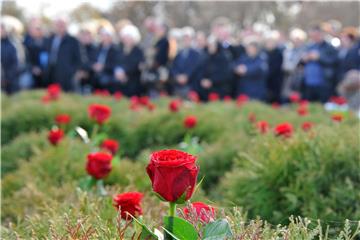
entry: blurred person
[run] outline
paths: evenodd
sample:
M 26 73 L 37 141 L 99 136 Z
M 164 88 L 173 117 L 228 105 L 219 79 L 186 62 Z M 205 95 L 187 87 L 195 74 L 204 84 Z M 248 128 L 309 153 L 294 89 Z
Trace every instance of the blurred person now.
M 103 27 L 99 29 L 100 43 L 97 49 L 96 54 L 95 61 L 93 65 L 92 64 L 92 69 L 95 73 L 95 89 L 100 89 L 107 90 L 111 93 L 114 93 L 115 89 L 114 90 L 115 76 L 115 69 L 122 61 L 123 56 L 121 50 L 113 43 L 114 31 L 107 27 Z
M 64 18 L 59 18 L 54 21 L 54 34 L 50 37 L 49 42 L 47 48 L 49 53 L 48 62 L 48 66 L 47 79 L 49 83 L 59 83 L 64 91 L 75 91 L 75 80 L 74 78 L 75 74 L 81 65 L 81 59 L 79 43 L 76 38 L 70 36 L 67 30 L 67 20 Z
M 207 44 L 207 38 L 205 33 L 201 31 L 197 31 L 196 33 L 195 42 L 195 47 L 198 51 L 202 52 L 206 50 Z
M 357 29 L 353 27 L 344 28 L 340 36 L 341 40 L 341 46 L 339 50 L 339 55 L 338 53 L 339 60 L 337 76 L 337 82 L 341 81 L 345 76 L 348 71 L 355 69 L 360 70 L 360 41 Z
M 195 85 L 198 80 L 199 76 L 200 54 L 194 47 L 194 42 L 195 32 L 193 28 L 189 27 L 184 27 L 182 30 L 182 36 L 181 41 L 182 49 L 178 53 L 175 58 L 172 64 L 171 73 L 174 80 L 174 94 L 184 98 L 188 97 L 188 92 L 195 89 Z
M 206 52 L 202 62 L 200 66 L 201 68 L 201 75 L 199 83 L 197 87 L 201 100 L 206 101 L 208 100 L 208 95 L 211 93 L 217 93 L 220 97 L 224 97 L 226 94 L 226 87 L 228 86 L 230 73 L 230 68 L 229 68 L 231 61 L 226 55 L 224 50 L 221 46 L 217 41 L 215 37 L 211 36 L 208 39 Z
M 357 70 L 353 69 L 346 73 L 346 74 L 340 83 L 337 87 L 337 90 L 341 96 L 344 96 L 347 100 L 349 108 L 358 113 L 358 117 L 360 117 L 360 71 L 358 68 Z
M 141 84 L 140 77 L 141 79 L 141 71 L 144 60 L 144 55 L 142 50 L 139 45 L 141 40 L 141 36 L 138 28 L 133 25 L 128 25 L 121 29 L 120 35 L 123 46 L 123 54 L 120 65 L 115 69 L 115 90 L 119 90 L 129 97 L 134 96 L 139 96 L 143 94 L 143 90 Z
M 147 57 L 146 66 L 146 71 L 144 71 L 142 76 L 142 80 L 150 97 L 158 97 L 162 93 L 167 93 L 171 92 L 171 90 L 168 82 L 169 74 L 168 68 L 169 54 L 169 42 L 167 34 L 168 30 L 166 25 L 160 21 L 156 21 L 155 26 L 154 32 L 156 41 L 152 48 L 151 55 Z
M 2 90 L 9 94 L 15 93 L 18 89 L 18 65 L 17 50 L 14 45 L 11 41 L 9 35 L 10 31 L 7 26 L 4 25 L 4 23 L 1 23 L 0 31 L 1 39 L 1 86 Z
M 182 33 L 182 29 L 176 28 L 174 28 L 169 31 L 169 39 L 168 37 L 169 43 L 169 63 L 171 63 L 173 61 L 177 54 L 179 50 L 183 47 L 181 43 Z
M 335 65 L 337 61 L 337 53 L 335 49 L 325 40 L 323 30 L 318 26 L 314 26 L 309 30 L 309 35 L 311 42 L 307 48 L 302 58 L 302 62 L 304 63 L 304 98 L 310 101 L 315 101 L 326 102 L 329 97 L 333 94 L 335 86 Z
M 264 40 L 265 44 L 265 52 L 267 57 L 268 71 L 266 82 L 267 88 L 267 98 L 268 102 L 275 102 L 279 103 L 282 101 L 281 96 L 281 92 L 283 85 L 283 72 L 282 68 L 283 60 L 283 54 L 282 50 L 279 45 L 280 35 L 278 31 L 271 31 L 267 37 L 266 35 Z
M 83 94 L 89 94 L 92 92 L 95 82 L 94 75 L 94 71 L 92 70 L 92 66 L 96 60 L 97 49 L 94 43 L 93 33 L 87 27 L 82 27 L 78 34 L 78 38 L 80 45 L 80 54 L 82 63 L 79 71 L 77 72 L 76 77 L 77 85 L 78 89 L 77 90 Z
M 46 44 L 47 39 L 44 35 L 44 31 L 42 27 L 42 22 L 38 18 L 34 18 L 30 20 L 27 28 L 27 32 L 24 39 L 23 43 L 26 49 L 26 53 L 27 63 L 29 66 L 32 76 L 34 86 L 32 87 L 38 88 L 45 87 L 45 83 L 44 74 L 47 67 L 48 61 L 48 54 Z
M 251 98 L 264 101 L 266 98 L 266 81 L 268 72 L 268 68 L 266 59 L 263 54 L 260 53 L 260 46 L 257 40 L 250 38 L 245 41 L 245 45 L 246 55 L 243 56 L 236 60 L 233 66 L 233 71 L 236 75 L 237 79 L 237 85 L 236 90 L 237 96 L 244 94 Z
M 288 100 L 290 95 L 294 93 L 298 93 L 302 92 L 303 70 L 303 65 L 300 64 L 303 55 L 304 55 L 306 48 L 305 42 L 307 38 L 306 32 L 298 28 L 294 28 L 296 29 L 291 30 L 289 34 L 289 38 L 290 42 L 286 47 L 283 53 L 283 63 L 282 67 L 284 72 L 284 79 L 283 90 L 282 94 L 283 98 Z

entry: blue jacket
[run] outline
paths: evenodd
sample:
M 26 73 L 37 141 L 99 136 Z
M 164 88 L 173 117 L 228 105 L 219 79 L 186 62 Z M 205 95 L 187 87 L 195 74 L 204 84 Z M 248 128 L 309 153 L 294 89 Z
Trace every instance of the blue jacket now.
M 10 41 L 8 38 L 2 38 L 1 41 L 1 85 L 4 90 L 8 93 L 12 93 L 17 90 L 17 86 L 18 66 L 17 51 L 15 47 Z
M 268 66 L 265 58 L 261 54 L 253 58 L 246 55 L 241 57 L 235 62 L 233 66 L 233 70 L 241 64 L 245 65 L 247 70 L 245 74 L 241 76 L 237 75 L 237 95 L 244 94 L 248 95 L 251 98 L 260 100 L 264 100 L 266 96 L 266 80 L 268 72 Z

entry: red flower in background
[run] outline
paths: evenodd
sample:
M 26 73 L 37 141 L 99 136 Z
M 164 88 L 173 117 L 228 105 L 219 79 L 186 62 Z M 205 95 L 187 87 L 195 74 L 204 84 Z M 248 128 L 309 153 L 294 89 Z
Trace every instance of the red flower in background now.
M 88 111 L 89 116 L 91 119 L 96 121 L 100 125 L 106 122 L 109 118 L 111 114 L 111 108 L 105 105 L 95 104 L 93 104 L 89 106 Z
M 108 151 L 113 155 L 115 155 L 119 148 L 119 144 L 118 141 L 117 141 L 113 139 L 107 139 L 103 141 L 101 145 L 101 148 Z
M 41 101 L 45 104 L 49 103 L 51 100 L 50 96 L 48 95 L 44 95 L 41 99 Z
M 200 101 L 200 98 L 197 92 L 195 91 L 189 91 L 188 96 L 189 100 L 193 102 L 197 102 L 196 103 Z
M 302 129 L 306 132 L 310 130 L 313 126 L 313 123 L 311 122 L 304 122 L 301 127 L 302 127 Z
M 277 136 L 290 137 L 292 136 L 293 130 L 293 126 L 289 123 L 282 123 L 278 125 L 277 125 L 275 129 L 274 130 L 274 131 Z
M 341 96 L 333 96 L 330 98 L 330 102 L 334 103 L 338 105 L 343 105 L 347 103 L 347 102 L 346 98 L 345 98 Z
M 154 103 L 150 102 L 151 103 L 148 103 L 147 107 L 149 111 L 152 111 L 156 109 L 156 105 Z
M 184 124 L 185 128 L 186 128 L 190 129 L 195 127 L 197 124 L 197 118 L 194 116 L 190 116 L 192 115 L 188 116 L 184 119 Z
M 271 104 L 273 109 L 279 109 L 280 108 L 280 104 L 278 102 L 274 102 Z
M 232 101 L 232 100 L 231 96 L 226 95 L 228 96 L 224 96 L 223 100 L 224 102 L 228 102 Z
M 60 125 L 64 125 L 68 124 L 71 120 L 71 117 L 67 114 L 58 114 L 55 118 L 56 123 Z
M 256 126 L 260 133 L 264 134 L 267 133 L 270 127 L 268 123 L 269 122 L 264 121 L 261 121 L 257 122 Z
M 48 134 L 48 138 L 49 142 L 53 145 L 57 145 L 62 139 L 64 135 L 64 134 L 63 130 L 59 129 L 54 129 L 50 130 Z
M 107 176 L 110 172 L 112 168 L 111 162 L 112 160 L 112 155 L 108 153 L 100 152 L 94 152 L 96 153 L 92 153 L 88 154 L 87 159 L 86 169 L 87 173 L 96 179 L 101 179 Z
M 303 116 L 307 115 L 308 113 L 308 111 L 307 106 L 304 106 L 300 105 L 297 110 L 298 115 Z
M 210 220 L 215 218 L 215 209 L 212 207 L 204 203 L 200 202 L 193 202 L 195 203 L 191 203 L 191 208 L 185 207 L 183 210 L 185 218 L 185 219 L 189 219 L 192 214 L 196 216 L 196 218 L 206 223 L 208 223 Z
M 113 197 L 113 204 L 116 209 L 121 211 L 121 218 L 127 220 L 131 219 L 131 217 L 126 213 L 128 213 L 135 217 L 142 215 L 141 201 L 143 197 L 143 194 L 139 192 L 128 192 L 120 194 L 119 194 Z
M 291 94 L 290 93 L 289 99 L 292 103 L 296 103 L 300 101 L 301 99 L 300 94 L 296 92 L 295 92 Z
M 331 117 L 334 122 L 341 122 L 343 120 L 344 116 L 343 115 L 339 113 L 336 113 L 331 116 Z
M 173 112 L 178 112 L 180 107 L 182 103 L 183 102 L 179 99 L 175 99 L 171 101 L 168 106 L 170 111 Z
M 113 96 L 115 96 L 113 97 L 117 100 L 121 100 L 123 96 L 122 92 L 118 91 L 116 91 Z
M 215 93 L 216 92 L 211 92 L 210 94 L 209 92 L 208 99 L 209 101 L 213 102 L 214 101 L 218 101 L 220 98 L 219 94 Z
M 139 103 L 142 105 L 147 106 L 150 102 L 150 98 L 147 96 L 143 96 L 139 98 L 138 99 Z
M 149 164 L 146 169 L 147 173 L 151 179 L 153 191 L 160 195 L 164 200 L 171 202 L 184 202 L 191 198 L 196 184 L 199 168 L 195 163 L 197 158 L 194 156 L 178 150 L 163 150 L 152 153 Z M 183 199 L 179 199 L 183 196 Z
M 110 96 L 110 92 L 108 90 L 104 89 L 95 89 L 93 94 L 97 96 L 107 97 Z
M 250 114 L 249 112 L 248 118 L 249 122 L 254 123 L 256 122 L 256 117 L 255 113 L 251 112 Z
M 299 105 L 303 107 L 307 107 L 309 103 L 309 101 L 307 100 L 301 100 L 299 103 Z
M 61 91 L 61 86 L 59 84 L 53 83 L 55 84 L 50 84 L 47 89 L 47 92 L 48 96 L 52 99 L 50 100 L 55 100 L 59 98 Z
M 244 94 L 240 94 L 237 98 L 237 99 L 236 101 L 239 106 L 249 101 L 249 97 L 248 96 Z

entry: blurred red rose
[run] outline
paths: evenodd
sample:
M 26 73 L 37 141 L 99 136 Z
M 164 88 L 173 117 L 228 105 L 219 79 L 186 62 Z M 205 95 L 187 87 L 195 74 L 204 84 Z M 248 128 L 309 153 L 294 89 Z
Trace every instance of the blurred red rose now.
M 147 106 L 150 102 L 150 98 L 147 96 L 143 96 L 138 99 L 138 100 L 141 105 Z
M 292 103 L 296 103 L 300 101 L 301 99 L 300 94 L 296 92 L 295 92 L 291 94 L 290 93 L 289 99 Z
M 175 99 L 171 101 L 168 106 L 170 111 L 173 112 L 178 112 L 180 107 L 182 103 L 180 99 Z
M 333 96 L 330 98 L 330 102 L 334 103 L 338 105 L 343 105 L 347 103 L 347 102 L 346 98 L 345 98 L 341 96 Z
M 306 106 L 302 106 L 300 105 L 297 110 L 298 115 L 300 116 L 304 116 L 308 114 L 308 108 Z
M 64 125 L 68 124 L 71 120 L 71 117 L 67 114 L 58 114 L 55 118 L 56 123 L 60 125 Z
M 334 122 L 341 122 L 343 119 L 344 118 L 342 114 L 338 113 L 336 113 L 331 116 L 331 117 Z
M 256 119 L 256 117 L 255 113 L 251 112 L 250 114 L 249 112 L 248 118 L 249 122 L 254 123 L 255 123 Z
M 240 94 L 237 98 L 236 100 L 237 104 L 238 105 L 240 106 L 249 101 L 249 97 L 248 96 L 244 94 Z
M 302 128 L 305 132 L 310 130 L 313 126 L 313 123 L 311 122 L 304 122 L 301 127 L 302 127 Z
M 188 93 L 188 97 L 190 101 L 198 103 L 200 100 L 200 98 L 197 92 L 195 91 L 191 91 Z
M 119 100 L 121 100 L 123 96 L 122 92 L 118 91 L 116 91 L 113 96 L 114 96 L 114 99 Z
M 213 102 L 214 101 L 218 101 L 220 98 L 219 94 L 215 93 L 216 92 L 211 92 L 210 94 L 209 92 L 208 99 L 209 101 Z
M 55 100 L 59 98 L 61 91 L 61 86 L 59 84 L 53 83 L 55 84 L 50 84 L 47 89 L 47 92 L 48 96 L 52 99 L 50 100 Z
M 309 105 L 309 101 L 307 100 L 301 100 L 299 103 L 299 105 L 303 107 L 307 107 Z
M 150 161 L 146 169 L 152 183 L 153 190 L 165 200 L 171 202 L 184 202 L 191 198 L 196 184 L 199 168 L 195 163 L 197 158 L 194 156 L 178 150 L 163 150 L 152 153 Z
M 267 133 L 270 127 L 268 123 L 269 122 L 264 121 L 261 121 L 257 122 L 256 126 L 260 133 L 264 134 Z
M 64 134 L 63 130 L 59 129 L 54 129 L 50 130 L 48 134 L 48 138 L 49 142 L 53 145 L 57 145 L 62 139 L 64 135 Z
M 187 116 L 184 120 L 184 124 L 185 128 L 186 128 L 190 129 L 195 127 L 197 124 L 197 118 L 195 116 L 189 115 L 191 116 Z
M 93 94 L 97 96 L 107 97 L 110 96 L 110 92 L 108 90 L 104 89 L 95 89 Z
M 105 105 L 95 104 L 93 104 L 89 106 L 88 111 L 89 116 L 91 119 L 96 121 L 100 125 L 107 121 L 111 114 L 111 108 Z
M 87 159 L 86 169 L 87 173 L 96 179 L 101 179 L 107 176 L 110 172 L 112 168 L 111 162 L 112 160 L 112 155 L 108 153 L 102 152 L 94 152 L 96 153 L 92 153 L 88 154 Z
M 143 194 L 139 192 L 127 192 L 125 193 L 119 194 L 113 197 L 113 205 L 118 211 L 120 208 L 121 214 L 121 218 L 127 220 L 131 219 L 131 218 L 127 213 L 131 214 L 132 216 L 137 217 L 142 215 L 141 201 L 143 197 Z
M 156 105 L 154 103 L 150 102 L 149 102 L 147 106 L 147 109 L 150 111 L 152 111 L 156 109 Z
M 101 145 L 101 148 L 108 151 L 113 155 L 115 155 L 119 148 L 119 144 L 118 141 L 117 141 L 113 139 L 107 139 L 103 141 Z
M 215 209 L 212 207 L 204 203 L 200 202 L 193 202 L 195 203 L 191 203 L 191 208 L 187 207 L 186 206 L 183 210 L 185 218 L 186 219 L 190 219 L 191 214 L 192 215 L 194 216 L 195 214 L 196 219 L 200 219 L 202 221 L 206 223 L 208 223 L 210 220 L 215 218 Z
M 293 126 L 289 123 L 280 123 L 282 124 L 278 124 L 275 128 L 275 130 L 274 130 L 276 135 L 279 136 L 287 137 L 291 137 L 293 132 Z
M 225 95 L 227 96 L 224 96 L 223 100 L 224 102 L 228 102 L 232 101 L 232 100 L 231 96 Z

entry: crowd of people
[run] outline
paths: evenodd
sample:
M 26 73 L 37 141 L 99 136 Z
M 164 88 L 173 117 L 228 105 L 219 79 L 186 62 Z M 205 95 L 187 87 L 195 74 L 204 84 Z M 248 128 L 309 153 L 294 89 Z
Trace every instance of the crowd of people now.
M 215 93 L 221 98 L 228 97 L 235 98 L 242 94 L 257 100 L 282 103 L 288 101 L 289 96 L 296 91 L 304 100 L 326 102 L 330 96 L 336 95 L 338 87 L 349 75 L 358 77 L 360 68 L 360 42 L 357 27 L 335 27 L 329 23 L 316 24 L 306 31 L 298 28 L 290 29 L 288 34 L 277 30 L 257 31 L 251 28 L 238 30 L 227 18 L 218 18 L 211 24 L 210 32 L 196 31 L 191 27 L 169 28 L 164 22 L 150 16 L 146 18 L 140 31 L 131 21 L 125 19 L 120 21 L 114 26 L 108 23 L 98 24 L 95 29 L 86 23 L 79 25 L 76 35 L 68 32 L 68 21 L 64 18 L 58 18 L 53 22 L 51 30 L 47 32 L 40 19 L 34 18 L 29 21 L 25 33 L 20 36 L 6 23 L 1 22 L 1 87 L 4 92 L 11 94 L 24 89 L 43 88 L 52 83 L 59 83 L 64 91 L 88 94 L 100 89 L 112 93 L 120 91 L 127 96 L 135 96 L 147 95 L 154 98 L 162 94 L 174 95 L 184 98 L 188 97 L 189 92 L 197 92 L 201 100 L 207 101 L 210 93 Z

